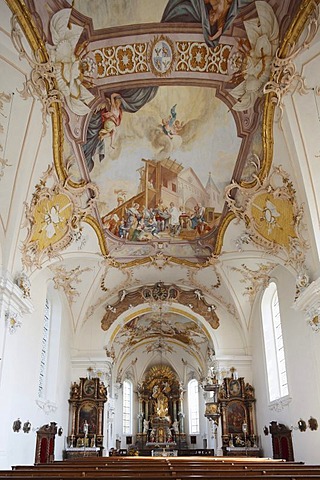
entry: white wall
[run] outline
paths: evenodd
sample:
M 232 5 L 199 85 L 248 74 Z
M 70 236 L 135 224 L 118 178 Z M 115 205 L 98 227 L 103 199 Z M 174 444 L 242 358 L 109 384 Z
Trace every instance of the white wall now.
M 36 429 L 45 424 L 56 422 L 58 427 L 62 426 L 66 432 L 68 417 L 68 404 L 70 369 L 69 345 L 71 338 L 70 321 L 65 313 L 63 315 L 58 348 L 55 354 L 56 358 L 58 375 L 56 379 L 51 377 L 48 371 L 47 380 L 55 383 L 48 390 L 51 398 L 44 398 L 56 407 L 55 411 L 47 412 L 45 408 L 41 408 L 37 405 L 40 364 L 41 340 L 42 342 L 44 306 L 47 290 L 46 275 L 42 272 L 34 280 L 31 292 L 31 297 L 35 309 L 32 314 L 26 315 L 22 318 L 22 326 L 12 334 L 6 333 L 6 341 L 2 362 L 0 425 L 1 423 L 0 440 L 0 468 L 8 469 L 15 464 L 33 464 L 35 456 L 36 434 Z M 23 422 L 30 421 L 32 425 L 31 433 L 15 433 L 12 428 L 13 422 L 18 418 Z M 64 444 L 64 437 L 57 437 L 55 451 L 57 459 L 62 458 L 62 451 Z M 65 307 L 64 312 L 68 311 Z
M 261 438 L 264 456 L 272 457 L 271 436 L 263 436 L 263 426 L 269 426 L 270 421 L 276 421 L 289 427 L 293 425 L 296 429 L 298 420 L 301 418 L 306 421 L 312 416 L 316 418 L 319 414 L 320 398 L 318 376 L 320 357 L 320 337 L 307 325 L 301 312 L 296 312 L 292 307 L 295 294 L 295 279 L 286 269 L 278 267 L 274 273 L 273 280 L 277 283 L 282 325 L 282 330 L 285 349 L 290 401 L 287 405 L 273 405 L 269 403 L 261 318 L 260 304 L 261 298 L 255 302 L 251 332 L 253 365 L 253 384 L 255 388 L 258 432 Z M 310 463 L 319 463 L 320 431 L 312 431 L 308 429 L 302 433 L 298 430 L 293 430 L 293 444 L 295 460 Z

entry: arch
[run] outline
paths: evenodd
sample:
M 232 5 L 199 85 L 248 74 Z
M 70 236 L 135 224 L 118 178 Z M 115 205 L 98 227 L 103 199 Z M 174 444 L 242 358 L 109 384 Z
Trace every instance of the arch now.
M 122 313 L 112 324 L 106 332 L 106 344 L 112 343 L 116 335 L 123 326 L 138 316 L 153 312 L 152 306 L 149 304 L 143 303 L 129 309 Z M 172 304 L 168 304 L 168 313 L 175 313 L 193 321 L 199 326 L 201 325 L 201 327 L 209 340 L 215 343 L 216 339 L 216 335 L 214 334 L 214 330 L 202 316 L 194 312 L 189 306 L 176 303 Z

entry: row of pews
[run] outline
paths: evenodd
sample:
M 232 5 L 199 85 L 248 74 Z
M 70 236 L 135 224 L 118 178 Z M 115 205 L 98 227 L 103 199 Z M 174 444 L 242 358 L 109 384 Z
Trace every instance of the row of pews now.
M 303 463 L 279 461 L 259 458 L 203 457 L 141 457 L 87 457 L 32 466 L 13 466 L 12 470 L 0 471 L 0 480 L 10 479 L 21 480 L 31 479 L 46 480 L 76 480 L 81 479 L 94 480 L 114 478 L 119 479 L 133 479 L 157 480 L 169 478 L 176 480 L 199 479 L 230 479 L 239 480 L 243 479 L 258 480 L 295 480 L 302 479 L 307 480 L 320 479 L 320 465 L 307 465 Z

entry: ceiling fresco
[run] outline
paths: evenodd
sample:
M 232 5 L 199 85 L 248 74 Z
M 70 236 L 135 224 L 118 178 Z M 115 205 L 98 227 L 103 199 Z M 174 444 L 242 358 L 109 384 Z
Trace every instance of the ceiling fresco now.
M 182 317 L 181 315 L 176 315 L 172 313 L 162 313 L 156 312 L 137 317 L 127 322 L 114 339 L 109 354 L 111 358 L 115 357 L 119 359 L 119 355 L 124 356 L 140 347 L 145 355 L 168 354 L 172 354 L 178 345 L 186 352 L 192 355 L 201 355 L 205 357 L 208 347 L 209 341 L 205 332 L 195 322 Z
M 192 240 L 203 233 L 208 234 L 218 222 L 223 208 L 223 190 L 230 180 L 241 142 L 237 137 L 233 118 L 224 103 L 216 99 L 212 89 L 195 87 L 160 87 L 156 97 L 137 113 L 130 115 L 123 114 L 124 118 L 114 139 L 107 140 L 104 158 L 100 161 L 99 154 L 95 156 L 95 160 L 89 177 L 98 185 L 100 192 L 98 207 L 104 227 L 112 234 L 130 241 L 144 241 L 156 239 L 182 239 Z M 204 224 L 205 209 L 208 217 Z M 212 131 L 211 136 L 207 135 L 208 128 Z
M 263 179 L 271 168 L 272 142 L 265 143 L 266 136 L 272 136 L 263 89 L 270 76 L 271 62 L 281 42 L 281 29 L 288 24 L 288 0 L 279 5 L 274 1 L 225 1 L 211 0 L 157 2 L 157 7 L 151 10 L 146 1 L 122 2 L 84 2 L 76 0 L 70 3 L 61 0 L 57 2 L 29 2 L 35 18 L 41 18 L 47 67 L 54 69 L 57 89 L 52 89 L 52 105 L 46 105 L 47 111 L 55 110 L 60 117 L 53 132 L 55 161 L 58 178 L 84 193 L 92 212 L 84 220 L 94 227 L 103 253 L 122 263 L 140 261 L 159 253 L 182 262 L 206 264 L 209 257 L 221 251 L 225 231 L 234 216 L 225 200 L 225 190 L 232 181 L 252 185 L 258 177 Z M 65 209 L 57 196 L 50 200 L 56 211 Z M 50 228 L 56 230 L 62 216 L 56 215 Z M 45 243 L 52 249 L 55 239 L 51 234 Z

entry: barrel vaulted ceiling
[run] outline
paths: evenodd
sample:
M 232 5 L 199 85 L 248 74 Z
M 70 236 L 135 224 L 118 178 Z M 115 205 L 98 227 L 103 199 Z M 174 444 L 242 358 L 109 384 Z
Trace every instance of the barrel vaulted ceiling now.
M 3 258 L 8 258 L 6 268 L 26 272 L 31 279 L 44 271 L 69 301 L 75 335 L 73 354 L 81 358 L 105 355 L 123 367 L 127 358 L 140 352 L 149 360 L 162 351 L 168 359 L 178 350 L 186 361 L 196 360 L 200 370 L 204 368 L 207 354 L 213 350 L 223 355 L 249 355 L 248 336 L 254 299 L 281 264 L 297 278 L 297 296 L 313 271 L 308 246 L 313 243 L 309 213 L 301 206 L 306 200 L 304 189 L 299 187 L 288 149 L 280 136 L 285 129 L 283 98 L 293 85 L 302 97 L 305 81 L 280 68 L 313 43 L 318 31 L 317 2 L 294 1 L 144 0 L 65 1 L 9 0 L 1 8 L 8 29 L 3 30 L 2 97 L 1 170 L 2 235 L 4 239 Z M 20 208 L 19 214 L 12 218 L 14 205 Z

